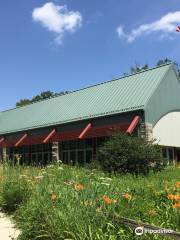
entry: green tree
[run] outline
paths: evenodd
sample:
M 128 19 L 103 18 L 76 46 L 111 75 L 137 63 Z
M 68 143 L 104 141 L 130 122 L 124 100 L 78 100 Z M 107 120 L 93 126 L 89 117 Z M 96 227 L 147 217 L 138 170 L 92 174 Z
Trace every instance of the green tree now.
M 99 150 L 98 155 L 98 162 L 102 169 L 109 172 L 125 173 L 146 174 L 151 170 L 159 170 L 164 167 L 164 162 L 162 158 L 161 147 L 155 144 L 150 143 L 140 138 L 128 136 L 127 134 L 122 133 L 118 133 L 113 136 L 107 141 L 105 143 Z
M 27 99 L 21 99 L 20 101 L 16 103 L 16 107 L 18 107 L 26 105 L 31 103 L 31 100 Z
M 180 78 L 180 68 L 178 63 L 174 61 L 170 60 L 172 59 L 164 58 L 166 59 L 160 59 L 157 63 L 156 65 L 159 66 L 164 65 L 162 64 L 173 63 L 176 69 L 178 75 Z
M 144 70 L 147 70 L 149 68 L 148 64 L 146 64 L 142 66 L 140 66 L 136 64 L 135 67 L 131 67 L 130 70 L 132 75 L 133 74 L 140 72 Z
M 163 59 L 161 59 L 157 61 L 156 66 L 160 66 L 168 63 L 172 63 L 173 61 L 167 58 Z
M 63 93 L 63 91 L 59 93 L 55 93 L 51 91 L 45 91 L 43 92 L 42 92 L 38 95 L 35 96 L 31 99 L 22 99 L 16 103 L 16 107 L 24 106 L 28 104 L 43 100 L 53 97 L 66 94 L 70 92 L 68 91 L 64 91 Z
M 54 93 L 50 91 L 43 91 L 45 92 L 41 92 L 41 94 L 36 96 L 32 98 L 31 102 L 34 102 L 47 99 L 52 97 L 55 96 L 56 93 Z

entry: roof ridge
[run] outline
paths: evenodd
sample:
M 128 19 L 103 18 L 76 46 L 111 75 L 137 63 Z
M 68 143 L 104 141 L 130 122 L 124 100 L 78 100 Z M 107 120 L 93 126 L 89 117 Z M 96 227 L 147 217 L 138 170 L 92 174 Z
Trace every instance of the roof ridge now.
M 143 70 L 139 72 L 134 73 L 119 77 L 109 80 L 99 83 L 82 88 L 75 90 L 69 92 L 65 94 L 62 94 L 60 93 L 54 96 L 50 97 L 49 98 L 36 101 L 23 106 L 20 106 L 12 108 L 2 111 L 0 111 L 0 113 L 1 113 L 13 110 L 27 107 L 34 104 L 56 98 L 65 96 L 66 95 L 72 94 L 76 92 L 81 91 L 86 89 L 95 87 L 101 85 L 116 81 L 132 76 L 136 75 L 149 71 L 159 68 L 169 65 L 173 65 L 173 64 L 171 61 L 170 63 L 166 63 L 161 65 L 146 69 Z

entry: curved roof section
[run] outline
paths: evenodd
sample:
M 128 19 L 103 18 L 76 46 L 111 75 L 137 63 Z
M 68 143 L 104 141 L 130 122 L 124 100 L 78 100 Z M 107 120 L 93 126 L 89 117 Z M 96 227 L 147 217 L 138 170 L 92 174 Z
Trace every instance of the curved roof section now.
M 70 122 L 97 117 L 110 115 L 134 110 L 143 109 L 146 104 L 170 67 L 173 67 L 170 64 L 166 65 L 140 72 L 141 73 L 134 74 L 86 88 L 69 93 L 68 94 L 55 97 L 24 106 L 5 111 L 0 113 L 0 135 L 4 134 L 37 128 Z

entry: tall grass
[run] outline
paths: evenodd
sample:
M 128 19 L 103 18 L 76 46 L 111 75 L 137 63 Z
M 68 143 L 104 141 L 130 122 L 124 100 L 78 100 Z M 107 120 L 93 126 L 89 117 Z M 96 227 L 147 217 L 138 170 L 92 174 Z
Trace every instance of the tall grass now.
M 137 239 L 132 230 L 126 226 L 122 225 L 113 218 L 114 212 L 121 216 L 130 218 L 159 226 L 176 230 L 180 230 L 180 212 L 178 206 L 180 202 L 180 184 L 180 168 L 170 168 L 155 174 L 151 173 L 148 177 L 134 177 L 133 175 L 113 176 L 109 176 L 104 173 L 97 170 L 91 170 L 67 166 L 50 166 L 44 169 L 40 169 L 29 167 L 17 167 L 1 166 L 0 171 L 0 204 L 2 209 L 6 211 L 14 211 L 14 216 L 15 220 L 22 231 L 19 239 L 24 240 L 38 239 L 43 240 L 58 240 L 65 239 L 88 240 L 114 240 L 121 239 L 126 240 Z M 145 234 L 141 239 L 165 239 L 165 237 Z

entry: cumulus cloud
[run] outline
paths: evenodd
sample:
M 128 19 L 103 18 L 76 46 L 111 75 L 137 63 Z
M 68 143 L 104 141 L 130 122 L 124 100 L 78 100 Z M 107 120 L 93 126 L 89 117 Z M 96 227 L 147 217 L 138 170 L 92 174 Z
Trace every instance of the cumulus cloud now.
M 176 33 L 176 28 L 177 26 L 180 22 L 180 11 L 175 11 L 177 12 L 172 12 L 165 15 L 158 20 L 150 23 L 148 24 L 143 24 L 136 28 L 131 30 L 130 33 L 126 33 L 121 25 L 116 29 L 118 34 L 119 38 L 124 39 L 126 39 L 129 43 L 134 41 L 139 37 L 143 35 L 147 35 L 151 33 L 159 32 L 160 34 L 164 36 L 168 36 L 171 34 Z
M 72 33 L 74 32 L 81 26 L 82 22 L 82 16 L 80 12 L 76 11 L 68 11 L 67 7 L 64 5 L 65 6 L 56 5 L 52 2 L 49 2 L 40 7 L 35 8 L 32 13 L 32 17 L 35 22 L 39 22 L 41 25 L 51 32 L 55 33 L 56 37 L 55 39 L 56 43 L 61 44 L 62 42 L 63 35 L 67 32 Z

